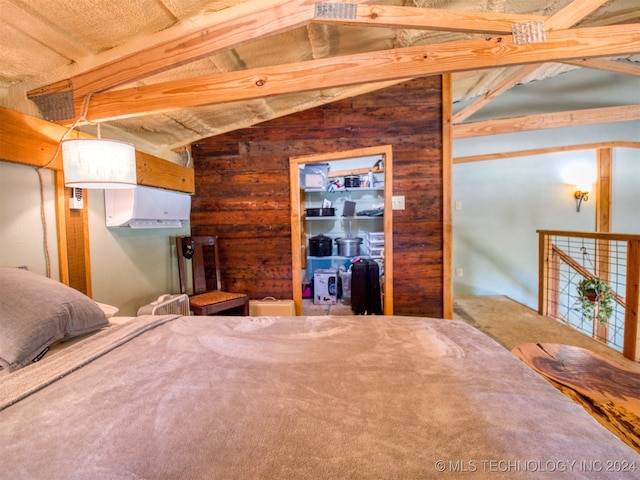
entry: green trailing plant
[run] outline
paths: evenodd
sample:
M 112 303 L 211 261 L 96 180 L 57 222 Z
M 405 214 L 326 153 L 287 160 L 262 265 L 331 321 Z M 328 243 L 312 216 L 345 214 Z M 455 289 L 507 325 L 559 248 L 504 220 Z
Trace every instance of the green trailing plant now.
M 578 283 L 577 287 L 578 296 L 577 298 L 578 306 L 577 310 L 581 312 L 582 319 L 597 319 L 601 325 L 606 325 L 613 314 L 614 308 L 614 296 L 612 291 L 606 283 L 597 277 L 585 278 Z

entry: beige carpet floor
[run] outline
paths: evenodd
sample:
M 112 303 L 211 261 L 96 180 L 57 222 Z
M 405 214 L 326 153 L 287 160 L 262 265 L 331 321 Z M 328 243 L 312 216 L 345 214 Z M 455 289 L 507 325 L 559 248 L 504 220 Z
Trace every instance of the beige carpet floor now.
M 454 318 L 464 321 L 484 332 L 510 351 L 516 346 L 526 343 L 553 343 L 571 345 L 587 349 L 615 362 L 623 364 L 636 364 L 630 360 L 626 359 L 620 352 L 602 343 L 583 334 L 574 328 L 568 325 L 551 318 L 539 315 L 536 311 L 505 296 L 466 296 L 454 298 Z

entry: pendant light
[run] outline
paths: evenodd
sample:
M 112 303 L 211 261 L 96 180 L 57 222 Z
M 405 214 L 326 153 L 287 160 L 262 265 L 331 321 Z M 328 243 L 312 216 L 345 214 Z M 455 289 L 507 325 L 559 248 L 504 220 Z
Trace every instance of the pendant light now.
M 62 142 L 62 152 L 65 183 L 66 187 L 111 189 L 118 188 L 133 188 L 136 184 L 136 167 L 135 148 L 132 144 L 111 140 L 98 138 L 67 139 Z
M 74 188 L 103 189 L 134 188 L 137 184 L 135 147 L 129 143 L 106 139 L 102 139 L 100 133 L 100 123 L 97 124 L 97 138 L 86 138 L 64 139 L 80 121 L 85 120 L 91 93 L 84 100 L 80 117 L 61 139 L 61 144 L 65 186 Z

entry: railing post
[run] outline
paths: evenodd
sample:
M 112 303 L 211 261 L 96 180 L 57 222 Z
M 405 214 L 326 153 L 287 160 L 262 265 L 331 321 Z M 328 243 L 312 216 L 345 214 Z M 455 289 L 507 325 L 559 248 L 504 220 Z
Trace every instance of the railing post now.
M 636 240 L 627 241 L 627 264 L 626 277 L 627 281 L 626 286 L 626 304 L 624 322 L 623 356 L 634 361 L 640 361 L 640 286 L 640 240 Z
M 539 237 L 539 255 L 538 262 L 539 270 L 538 277 L 539 281 L 538 290 L 538 313 L 541 315 L 548 316 L 548 311 L 547 299 L 548 293 L 547 283 L 548 281 L 548 263 L 547 261 L 549 253 L 549 245 L 548 245 L 550 236 L 543 232 L 538 231 Z
M 553 318 L 558 318 L 559 313 L 558 312 L 560 289 L 560 257 L 557 250 L 553 244 L 552 236 L 549 234 L 548 239 L 547 253 L 548 257 L 547 278 L 547 293 L 546 297 L 547 309 L 547 316 L 551 316 Z
M 595 245 L 596 264 L 595 265 L 595 275 L 607 284 L 609 284 L 611 279 L 610 268 L 610 264 L 611 260 L 610 255 L 610 242 L 607 240 L 597 239 Z M 602 325 L 597 319 L 594 319 L 594 338 L 606 344 L 608 343 L 608 337 L 609 331 L 608 322 L 606 325 Z

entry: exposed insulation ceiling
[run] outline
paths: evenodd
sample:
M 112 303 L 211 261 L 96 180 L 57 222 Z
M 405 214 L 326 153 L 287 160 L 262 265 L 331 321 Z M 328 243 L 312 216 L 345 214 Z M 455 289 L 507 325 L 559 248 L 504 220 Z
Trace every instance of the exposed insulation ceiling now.
M 197 140 L 384 87 L 415 76 L 453 72 L 453 100 L 460 103 L 480 99 L 485 103 L 510 86 L 551 77 L 572 69 L 588 67 L 612 71 L 638 79 L 640 75 L 640 0 L 392 0 L 337 2 L 333 3 L 293 0 L 0 0 L 0 105 L 68 125 L 81 118 L 102 124 L 102 135 L 131 141 L 141 150 L 171 159 L 172 152 Z M 469 118 L 481 105 L 477 105 L 456 121 Z M 557 54 L 560 61 L 553 63 L 543 61 Z M 606 27 L 610 30 L 584 30 L 588 27 Z

